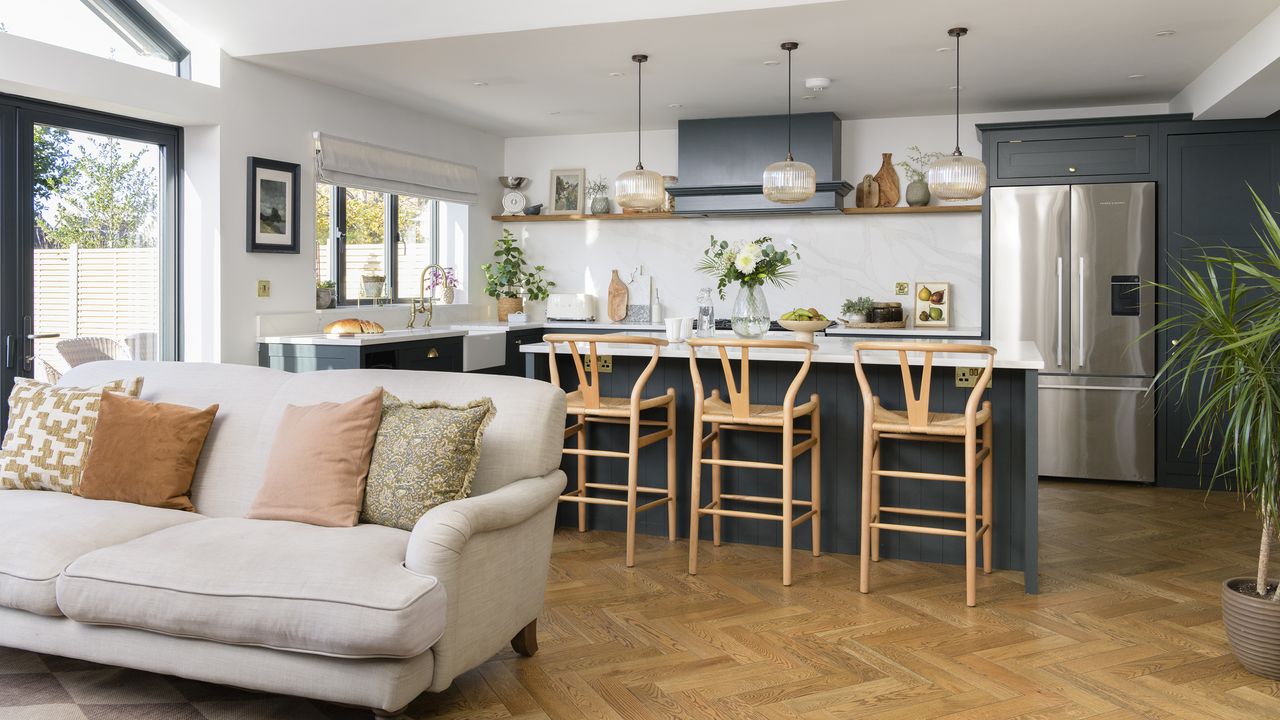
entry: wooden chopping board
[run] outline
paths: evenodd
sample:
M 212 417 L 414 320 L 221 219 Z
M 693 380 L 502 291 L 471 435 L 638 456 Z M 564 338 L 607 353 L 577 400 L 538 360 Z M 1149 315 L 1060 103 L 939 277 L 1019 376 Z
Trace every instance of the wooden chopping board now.
M 622 321 L 627 316 L 628 290 L 626 283 L 620 278 L 618 270 L 614 269 L 612 273 L 612 277 L 608 287 L 607 304 L 607 314 L 611 321 L 618 322 Z

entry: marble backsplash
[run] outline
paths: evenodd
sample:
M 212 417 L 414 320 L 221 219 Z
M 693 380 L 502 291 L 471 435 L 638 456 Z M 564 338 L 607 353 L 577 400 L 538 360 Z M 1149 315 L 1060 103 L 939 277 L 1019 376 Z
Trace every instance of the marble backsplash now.
M 813 307 L 834 318 L 843 300 L 867 294 L 877 300 L 897 300 L 910 310 L 912 295 L 895 296 L 895 282 L 950 282 L 952 290 L 952 327 L 976 327 L 981 325 L 981 219 L 978 213 L 913 215 L 756 217 L 639 221 L 601 221 L 511 224 L 507 226 L 523 240 L 530 263 L 547 265 L 547 276 L 557 283 L 556 291 L 589 293 L 597 296 L 599 312 L 603 315 L 611 271 L 616 268 L 624 276 L 641 266 L 651 277 L 666 316 L 695 315 L 698 288 L 713 286 L 711 279 L 693 270 L 711 235 L 730 241 L 768 236 L 781 244 L 792 240 L 800 249 L 796 283 L 784 288 L 766 288 L 770 309 L 774 317 L 796 306 Z M 735 291 L 731 288 L 717 305 L 717 317 L 728 317 Z

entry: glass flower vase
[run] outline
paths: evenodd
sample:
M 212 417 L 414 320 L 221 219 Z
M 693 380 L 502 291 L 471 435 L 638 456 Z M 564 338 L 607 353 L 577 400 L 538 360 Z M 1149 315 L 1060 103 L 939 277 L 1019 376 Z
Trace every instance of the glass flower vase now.
M 769 310 L 763 288 L 758 285 L 742 285 L 739 290 L 732 309 L 731 318 L 731 326 L 737 336 L 748 339 L 757 339 L 763 337 L 770 327 L 771 321 Z

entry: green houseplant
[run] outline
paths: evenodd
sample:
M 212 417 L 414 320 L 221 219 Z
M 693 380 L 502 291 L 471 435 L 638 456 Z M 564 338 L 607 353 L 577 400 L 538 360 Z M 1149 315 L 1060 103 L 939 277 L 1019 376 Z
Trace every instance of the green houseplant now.
M 316 309 L 326 309 L 332 306 L 334 302 L 335 283 L 331 280 L 324 280 L 316 282 Z
M 868 314 L 874 305 L 872 298 L 868 296 L 861 296 L 855 300 L 853 299 L 846 299 L 841 307 L 841 314 L 849 323 L 863 323 L 867 322 Z
M 494 261 L 480 265 L 486 280 L 485 293 L 498 300 L 498 321 L 506 321 L 510 313 L 523 311 L 525 299 L 540 301 L 546 299 L 555 283 L 541 277 L 546 270 L 544 265 L 537 265 L 528 270 L 524 251 L 519 245 L 515 236 L 504 228 L 503 235 L 495 242 Z
M 1232 480 L 1242 502 L 1255 508 L 1263 522 L 1255 577 L 1227 579 L 1222 590 L 1223 615 L 1229 641 L 1239 661 L 1253 673 L 1280 680 L 1280 588 L 1268 576 L 1269 559 L 1280 521 L 1280 317 L 1276 299 L 1280 294 L 1280 227 L 1275 216 L 1251 188 L 1262 229 L 1256 232 L 1261 246 L 1257 252 L 1222 247 L 1186 263 L 1174 263 L 1168 284 L 1155 285 L 1167 293 L 1167 303 L 1174 312 L 1151 330 L 1179 336 L 1156 377 L 1168 397 L 1192 402 L 1195 415 L 1183 444 L 1195 446 L 1203 457 L 1209 455 L 1220 441 L 1222 445 L 1208 479 L 1210 489 L 1218 481 Z

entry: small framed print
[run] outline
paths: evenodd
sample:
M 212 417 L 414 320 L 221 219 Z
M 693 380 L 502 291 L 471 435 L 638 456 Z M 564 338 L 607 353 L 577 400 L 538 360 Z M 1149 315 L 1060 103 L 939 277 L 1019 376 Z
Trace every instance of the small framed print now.
M 916 283 L 914 327 L 930 327 L 949 328 L 951 324 L 950 308 L 952 299 L 950 285 L 946 282 L 938 281 L 934 282 L 920 282 Z
M 585 190 L 585 169 L 561 169 L 550 171 L 550 208 L 547 213 L 553 215 L 574 214 L 584 213 Z
M 247 252 L 285 253 L 298 254 L 300 250 L 299 238 L 300 170 L 299 164 L 254 157 L 248 157 L 247 226 Z

